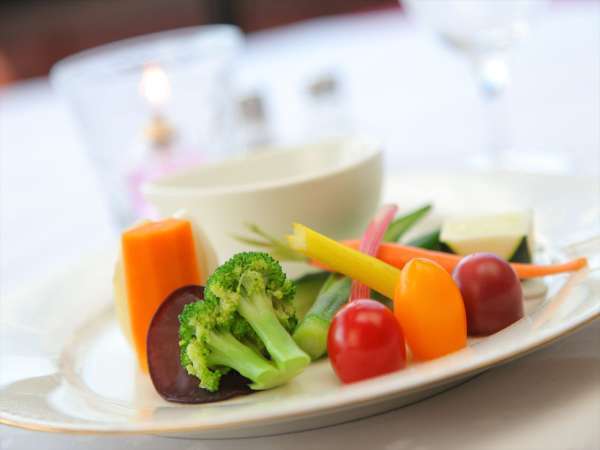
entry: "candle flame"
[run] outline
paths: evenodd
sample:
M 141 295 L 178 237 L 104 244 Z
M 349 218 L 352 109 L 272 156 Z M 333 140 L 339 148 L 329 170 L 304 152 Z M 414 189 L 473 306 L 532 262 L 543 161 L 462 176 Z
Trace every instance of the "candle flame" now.
M 157 107 L 164 105 L 169 98 L 171 92 L 169 79 L 163 69 L 158 64 L 150 64 L 144 67 L 140 84 L 140 90 L 141 94 L 152 106 Z

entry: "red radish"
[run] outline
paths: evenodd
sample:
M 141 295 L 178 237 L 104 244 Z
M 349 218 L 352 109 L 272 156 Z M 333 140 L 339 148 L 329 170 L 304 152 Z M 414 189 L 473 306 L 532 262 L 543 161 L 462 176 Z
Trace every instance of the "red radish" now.
M 454 271 L 453 277 L 460 289 L 465 306 L 467 321 L 468 335 L 488 335 L 497 332 L 522 318 L 524 314 L 522 288 L 519 280 L 513 268 L 505 261 L 492 253 L 475 253 L 464 258 L 458 265 Z

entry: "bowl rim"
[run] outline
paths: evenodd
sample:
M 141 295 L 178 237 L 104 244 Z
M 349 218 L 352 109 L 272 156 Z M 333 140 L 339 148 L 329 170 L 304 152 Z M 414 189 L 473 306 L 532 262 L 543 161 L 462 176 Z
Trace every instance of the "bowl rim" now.
M 259 153 L 249 155 L 245 154 L 219 162 L 208 163 L 165 176 L 153 181 L 146 182 L 141 186 L 141 191 L 146 200 L 152 201 L 158 198 L 170 198 L 182 196 L 208 197 L 228 195 L 250 194 L 279 189 L 330 178 L 354 169 L 371 161 L 382 158 L 383 150 L 381 143 L 375 140 L 363 137 L 345 137 L 343 138 L 332 138 L 306 144 L 273 146 Z M 188 175 L 196 171 L 200 172 L 213 169 L 225 169 L 229 166 L 236 165 L 245 160 L 259 161 L 279 155 L 283 152 L 298 153 L 315 148 L 332 146 L 335 145 L 358 145 L 361 150 L 357 156 L 348 162 L 337 165 L 333 168 L 328 170 L 321 169 L 276 180 L 258 181 L 230 186 L 205 187 L 166 186 L 163 184 L 171 182 L 180 177 Z

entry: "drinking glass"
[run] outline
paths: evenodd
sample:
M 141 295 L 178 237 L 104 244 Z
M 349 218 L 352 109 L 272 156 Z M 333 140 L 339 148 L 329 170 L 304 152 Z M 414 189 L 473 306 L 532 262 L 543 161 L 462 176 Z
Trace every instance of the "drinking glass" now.
M 242 44 L 242 34 L 237 27 L 226 25 L 211 25 L 172 30 L 133 38 L 109 44 L 71 56 L 57 63 L 51 72 L 51 83 L 67 101 L 79 125 L 90 156 L 97 170 L 118 226 L 124 227 L 141 218 L 151 216 L 153 212 L 143 199 L 140 192 L 141 185 L 146 181 L 189 166 L 224 157 L 234 147 L 231 141 L 234 102 L 230 80 L 234 58 Z
M 407 7 L 408 11 L 437 32 L 444 42 L 465 55 L 472 67 L 481 92 L 484 105 L 484 121 L 487 127 L 486 138 L 486 148 L 474 159 L 473 164 L 480 167 L 498 167 L 509 168 L 514 165 L 516 160 L 524 156 L 515 149 L 511 137 L 505 91 L 508 85 L 510 75 L 507 60 L 507 53 L 515 43 L 527 35 L 531 18 L 544 4 L 546 0 L 401 0 Z

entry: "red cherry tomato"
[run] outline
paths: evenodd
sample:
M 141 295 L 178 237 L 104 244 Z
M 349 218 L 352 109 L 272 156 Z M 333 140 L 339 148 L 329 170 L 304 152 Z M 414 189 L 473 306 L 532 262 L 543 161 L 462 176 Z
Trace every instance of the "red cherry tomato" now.
M 404 339 L 399 323 L 391 311 L 381 304 L 373 300 L 365 299 L 359 299 L 345 305 L 334 317 L 328 333 L 328 352 L 330 360 L 335 372 L 342 382 L 350 383 L 389 373 L 403 368 L 406 364 L 406 355 Z

